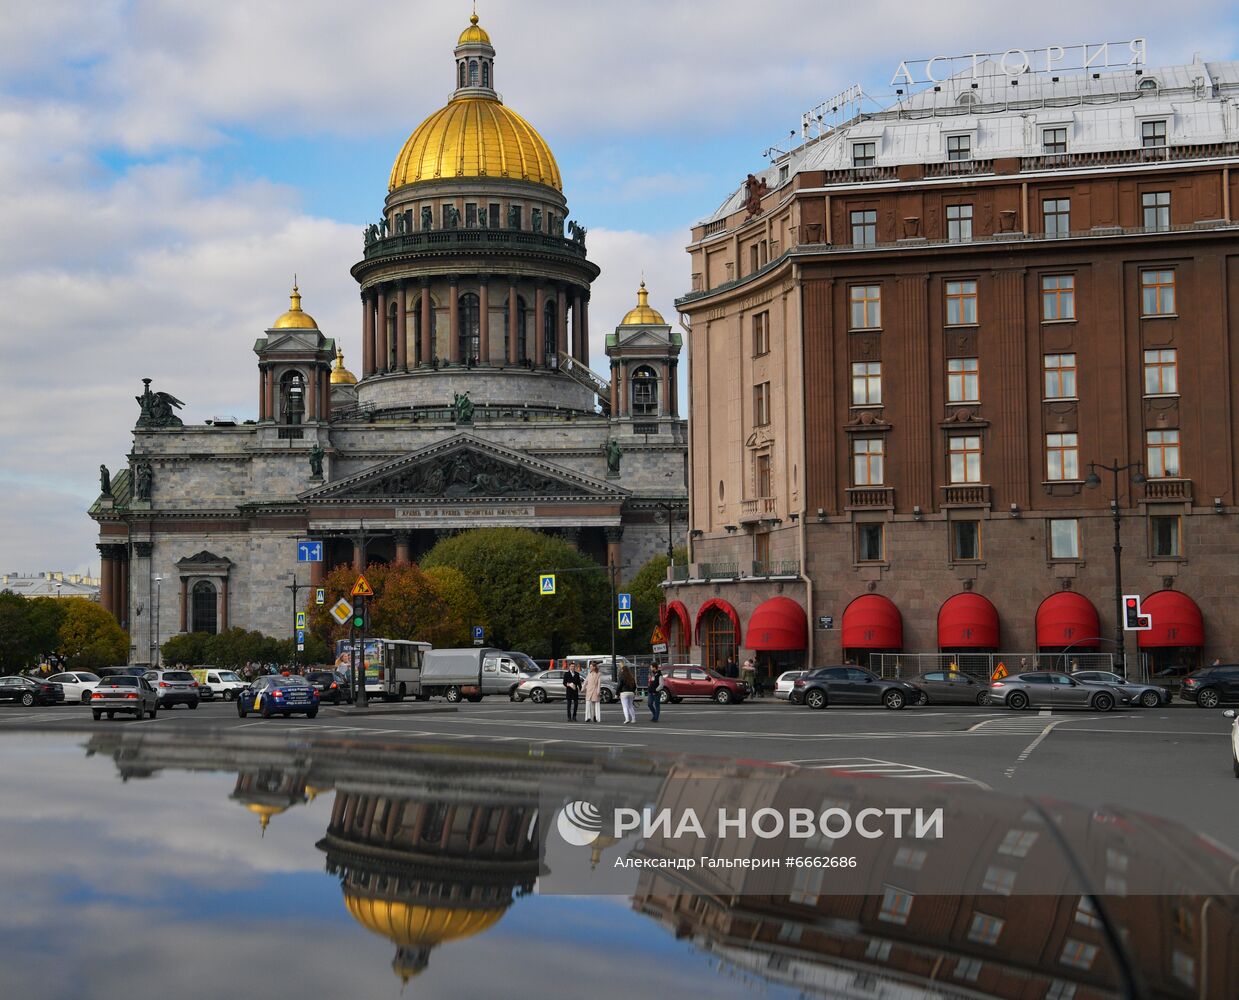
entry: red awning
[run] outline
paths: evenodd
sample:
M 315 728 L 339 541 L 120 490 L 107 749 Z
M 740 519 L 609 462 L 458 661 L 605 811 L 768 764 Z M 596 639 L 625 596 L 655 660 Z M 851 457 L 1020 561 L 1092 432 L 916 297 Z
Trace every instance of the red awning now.
M 1075 646 L 1082 649 L 1098 647 L 1100 640 L 1100 629 L 1097 611 L 1086 597 L 1073 591 L 1061 591 L 1051 595 L 1042 601 L 1036 612 L 1036 632 L 1038 648 Z
M 865 594 L 853 600 L 844 610 L 842 621 L 842 648 L 847 649 L 866 649 L 898 651 L 902 649 L 902 620 L 898 608 L 886 597 L 876 594 Z
M 702 604 L 697 613 L 696 620 L 696 641 L 701 642 L 701 630 L 703 621 L 707 613 L 712 609 L 716 609 L 727 615 L 731 620 L 734 630 L 736 642 L 738 646 L 741 638 L 741 628 L 738 614 L 732 605 L 726 601 L 719 598 L 711 598 Z
M 662 605 L 660 609 L 660 624 L 669 635 L 669 625 L 673 618 L 677 620 L 687 643 L 692 633 L 689 614 L 686 607 L 681 601 L 675 600 Z
M 758 606 L 750 617 L 745 645 L 755 651 L 798 651 L 807 649 L 808 626 L 806 614 L 799 604 L 786 596 L 778 596 L 767 600 Z
M 941 606 L 938 616 L 938 645 L 940 649 L 970 648 L 995 650 L 1000 647 L 998 614 L 993 605 L 987 598 L 973 592 L 962 592 L 951 597 Z
M 1189 597 L 1181 592 L 1163 590 L 1151 594 L 1141 602 L 1142 613 L 1150 616 L 1152 629 L 1138 632 L 1138 648 L 1187 647 L 1200 647 L 1204 645 L 1204 629 L 1202 615 L 1196 603 Z

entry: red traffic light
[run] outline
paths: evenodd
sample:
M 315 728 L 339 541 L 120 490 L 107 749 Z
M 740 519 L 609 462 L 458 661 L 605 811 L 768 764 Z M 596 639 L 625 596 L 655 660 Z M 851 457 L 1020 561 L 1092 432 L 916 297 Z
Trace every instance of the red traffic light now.
M 1128 608 L 1134 608 L 1137 606 L 1137 602 L 1135 598 L 1129 598 L 1126 603 Z

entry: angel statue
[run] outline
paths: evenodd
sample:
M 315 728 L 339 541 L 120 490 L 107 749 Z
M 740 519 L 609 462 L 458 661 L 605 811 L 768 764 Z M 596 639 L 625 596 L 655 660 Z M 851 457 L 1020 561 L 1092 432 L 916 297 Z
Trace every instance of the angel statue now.
M 143 378 L 144 390 L 142 395 L 135 397 L 140 406 L 141 410 L 136 426 L 140 428 L 145 427 L 179 427 L 183 425 L 181 419 L 173 412 L 175 408 L 182 408 L 184 403 L 169 393 L 163 392 L 152 393 L 150 389 L 151 378 Z

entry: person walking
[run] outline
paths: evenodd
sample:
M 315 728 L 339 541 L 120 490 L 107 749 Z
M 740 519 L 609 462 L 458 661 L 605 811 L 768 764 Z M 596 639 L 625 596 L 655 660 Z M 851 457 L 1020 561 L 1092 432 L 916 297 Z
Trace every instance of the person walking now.
M 654 663 L 651 668 L 647 684 L 647 702 L 651 717 L 651 721 L 657 723 L 660 717 L 662 698 L 662 673 L 658 664 Z
M 732 679 L 738 675 L 736 661 L 733 655 L 729 655 L 726 660 L 723 669 L 723 675 Z
M 750 657 L 744 661 L 741 674 L 741 679 L 747 686 L 753 697 L 757 697 L 756 672 L 754 660 Z
M 566 717 L 568 721 L 576 721 L 581 690 L 584 684 L 584 679 L 579 671 L 579 665 L 573 662 L 565 674 L 563 682 L 565 691 Z
M 596 663 L 591 663 L 584 682 L 584 695 L 586 703 L 586 722 L 600 722 L 600 711 L 602 684 L 602 679 Z
M 621 667 L 618 684 L 618 690 L 624 717 L 624 724 L 633 724 L 637 722 L 634 704 L 636 692 L 636 681 L 630 667 L 626 664 Z

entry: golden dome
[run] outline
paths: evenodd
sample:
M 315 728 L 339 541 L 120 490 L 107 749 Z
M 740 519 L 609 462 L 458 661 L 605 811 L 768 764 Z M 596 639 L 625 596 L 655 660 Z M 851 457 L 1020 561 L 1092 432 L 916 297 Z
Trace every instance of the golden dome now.
M 663 316 L 656 310 L 648 305 L 648 294 L 644 280 L 642 280 L 637 295 L 638 301 L 637 306 L 628 312 L 622 320 L 620 325 L 666 325 Z
M 458 42 L 458 46 L 473 43 L 478 43 L 491 44 L 490 38 L 487 32 L 479 26 L 479 18 L 475 11 L 470 18 L 470 26 L 463 31 L 460 36 Z
M 344 367 L 343 354 L 342 348 L 337 345 L 336 356 L 329 382 L 334 385 L 354 385 L 357 381 L 356 376 Z M 309 791 L 309 785 L 306 790 Z
M 295 282 L 290 297 L 290 308 L 272 324 L 272 329 L 318 329 L 317 324 L 313 317 L 303 311 L 301 307 L 301 297 Z
M 446 941 L 458 940 L 476 935 L 495 925 L 506 914 L 507 906 L 474 909 L 445 906 L 429 906 L 360 896 L 346 891 L 344 897 L 346 908 L 359 924 L 372 932 L 388 938 L 400 948 L 431 947 Z
M 265 832 L 269 824 L 272 817 L 280 814 L 287 810 L 288 806 L 278 806 L 256 803 L 248 803 L 245 808 L 259 817 L 261 834 L 265 837 Z
M 493 97 L 471 96 L 455 98 L 445 107 L 428 117 L 412 134 L 397 157 L 390 176 L 389 191 L 408 184 L 447 178 L 504 178 L 528 181 L 563 190 L 559 168 L 547 143 L 526 120 Z

